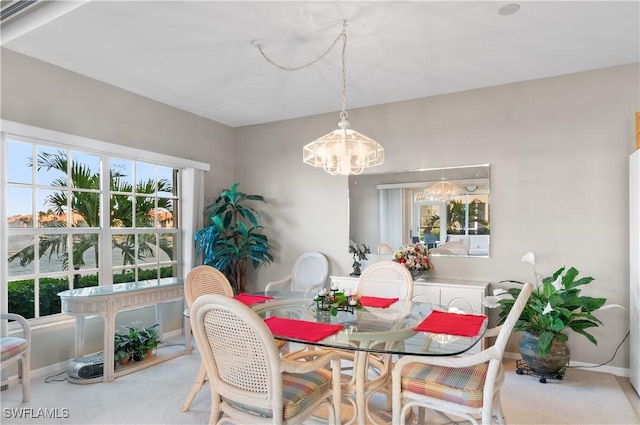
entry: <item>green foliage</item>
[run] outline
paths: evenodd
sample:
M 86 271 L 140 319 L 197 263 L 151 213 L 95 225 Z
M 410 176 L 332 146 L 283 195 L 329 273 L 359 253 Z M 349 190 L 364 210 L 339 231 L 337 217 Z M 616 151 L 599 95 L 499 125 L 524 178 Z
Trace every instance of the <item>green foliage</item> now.
M 159 324 L 157 323 L 147 327 L 142 327 L 140 321 L 132 322 L 132 326 L 123 326 L 126 332 L 122 333 L 116 332 L 114 336 L 114 360 L 119 361 L 126 359 L 137 361 L 144 360 L 148 352 L 156 348 L 162 342 L 159 336 Z
M 8 283 L 8 311 L 21 315 L 26 318 L 35 318 L 34 305 L 34 279 L 12 281 Z M 69 284 L 67 278 L 54 278 L 49 277 L 40 279 L 40 316 L 56 314 L 61 312 L 61 302 L 58 293 L 69 289 Z M 98 285 L 98 275 L 93 275 L 79 276 L 74 282 L 74 288 L 82 288 Z M 135 276 L 132 270 L 125 273 L 113 274 L 113 283 L 122 283 L 135 281 Z M 155 270 L 144 270 L 140 269 L 138 274 L 139 280 L 148 280 L 157 279 L 157 275 Z M 173 267 L 167 266 L 161 268 L 161 277 L 173 277 Z
M 447 233 L 452 234 L 465 234 L 464 228 L 466 212 L 466 204 L 458 200 L 452 200 L 447 203 Z M 477 233 L 488 234 L 488 221 L 481 218 L 481 213 L 485 205 L 480 200 L 474 200 L 468 204 L 469 214 L 469 224 L 474 223 L 478 223 L 484 226 Z M 439 215 L 433 215 L 427 225 L 432 228 L 431 233 L 436 234 L 440 234 L 440 219 Z
M 606 303 L 606 298 L 596 298 L 580 295 L 582 287 L 593 281 L 593 277 L 584 277 L 576 279 L 579 273 L 577 269 L 571 267 L 563 274 L 565 267 L 561 267 L 551 276 L 543 278 L 542 283 L 534 289 L 519 319 L 516 323 L 514 330 L 519 331 L 528 331 L 539 336 L 539 350 L 541 355 L 548 353 L 554 339 L 564 342 L 568 341 L 568 336 L 565 332 L 570 329 L 584 336 L 595 345 L 597 340 L 586 330 L 603 324 L 592 313 L 602 307 Z M 502 306 L 499 316 L 499 323 L 503 323 L 522 288 L 508 288 L 508 292 L 512 297 L 496 301 Z M 519 281 L 507 280 L 499 283 L 507 282 L 523 284 Z
M 234 183 L 229 189 L 223 190 L 214 203 L 205 208 L 209 225 L 197 231 L 193 237 L 204 264 L 210 265 L 221 271 L 229 280 L 236 292 L 243 292 L 245 288 L 245 277 L 247 260 L 251 262 L 254 267 L 270 263 L 273 259 L 267 237 L 260 232 L 264 229 L 259 223 L 262 218 L 260 212 L 252 207 L 246 205 L 247 201 L 266 202 L 261 195 L 248 195 L 238 191 L 239 183 Z

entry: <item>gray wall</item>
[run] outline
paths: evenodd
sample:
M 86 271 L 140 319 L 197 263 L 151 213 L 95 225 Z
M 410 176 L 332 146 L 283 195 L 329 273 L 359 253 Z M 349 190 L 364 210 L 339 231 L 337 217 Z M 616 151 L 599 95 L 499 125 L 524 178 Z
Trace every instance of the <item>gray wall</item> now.
M 528 250 L 537 254 L 537 271 L 547 276 L 563 265 L 576 267 L 583 275 L 592 275 L 596 280 L 584 291 L 586 295 L 607 297 L 610 302 L 628 307 L 629 288 L 628 229 L 628 158 L 634 146 L 634 112 L 640 109 L 639 65 L 623 66 L 349 111 L 349 118 L 353 128 L 379 141 L 385 148 L 386 162 L 372 172 L 491 163 L 491 258 L 434 257 L 434 276 L 495 282 L 505 279 L 532 280 L 532 269 L 520 260 Z M 274 244 L 277 264 L 257 272 L 254 288 L 259 289 L 269 280 L 286 274 L 295 257 L 305 250 L 320 250 L 330 257 L 333 274 L 349 274 L 352 260 L 348 251 L 348 190 L 346 177 L 331 177 L 321 170 L 301 163 L 302 145 L 336 128 L 338 117 L 336 113 L 236 129 L 237 147 L 236 165 L 241 186 L 250 192 L 264 194 L 269 201 L 267 230 Z M 569 340 L 573 362 L 601 363 L 609 359 L 629 328 L 628 310 L 613 309 L 597 313 L 605 325 L 593 332 L 599 342 L 596 347 L 579 335 L 572 335 Z M 611 366 L 628 367 L 628 343 L 624 343 Z M 508 351 L 517 352 L 517 337 L 511 343 Z
M 531 280 L 531 269 L 519 260 L 526 251 L 536 252 L 538 272 L 547 275 L 562 265 L 573 266 L 596 279 L 585 292 L 628 307 L 629 290 L 628 227 L 628 156 L 633 151 L 634 111 L 640 110 L 639 64 L 631 65 L 348 111 L 353 128 L 383 143 L 387 161 L 374 172 L 491 163 L 491 258 L 434 258 L 434 276 L 496 282 L 503 279 Z M 301 146 L 337 127 L 338 113 L 233 129 L 225 126 L 2 49 L 2 118 L 27 124 L 210 163 L 211 170 L 205 177 L 205 204 L 209 203 L 222 188 L 237 180 L 243 192 L 263 194 L 269 202 L 263 207 L 266 217 L 265 226 L 274 247 L 275 264 L 249 272 L 249 290 L 262 289 L 267 281 L 286 275 L 298 254 L 315 249 L 329 256 L 332 274 L 350 273 L 351 257 L 348 253 L 348 192 L 346 176 L 332 177 L 301 162 Z M 629 328 L 628 312 L 615 309 L 597 314 L 606 326 L 593 331 L 600 344 L 594 346 L 581 336 L 572 335 L 569 341 L 573 361 L 596 363 L 607 361 Z M 623 345 L 611 366 L 629 367 L 628 344 Z M 509 351 L 518 351 L 513 340 Z

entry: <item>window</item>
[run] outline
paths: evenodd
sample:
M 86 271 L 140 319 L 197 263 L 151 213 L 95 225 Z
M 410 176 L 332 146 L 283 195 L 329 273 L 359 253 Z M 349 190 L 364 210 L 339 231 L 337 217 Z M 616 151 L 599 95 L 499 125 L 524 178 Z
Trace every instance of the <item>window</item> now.
M 7 266 L 2 288 L 7 294 L 8 311 L 20 314 L 30 319 L 55 315 L 61 312 L 59 292 L 67 289 L 180 276 L 182 263 L 192 264 L 191 253 L 181 248 L 187 244 L 179 217 L 183 209 L 190 213 L 184 227 L 191 230 L 196 225 L 191 218 L 198 205 L 185 206 L 179 193 L 181 175 L 184 170 L 191 177 L 194 170 L 153 160 L 154 156 L 164 160 L 162 155 L 132 156 L 122 155 L 122 147 L 104 152 L 37 139 L 3 133 L 2 166 L 6 173 L 2 180 L 5 200 L 1 217 L 5 217 L 2 252 Z M 189 199 L 198 199 L 189 192 Z

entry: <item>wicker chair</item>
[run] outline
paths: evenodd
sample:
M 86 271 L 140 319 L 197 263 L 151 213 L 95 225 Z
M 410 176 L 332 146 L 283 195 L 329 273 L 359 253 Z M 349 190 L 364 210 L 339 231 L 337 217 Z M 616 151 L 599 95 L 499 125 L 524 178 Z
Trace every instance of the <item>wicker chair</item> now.
M 0 320 L 15 320 L 22 326 L 22 337 L 17 337 L 1 336 L 0 341 L 1 353 L 0 370 L 14 363 L 18 364 L 18 381 L 22 384 L 23 394 L 23 403 L 30 402 L 30 363 L 31 341 L 31 329 L 27 320 L 23 317 L 17 314 L 9 313 L 1 313 Z
M 355 395 L 355 406 L 358 411 L 365 412 L 368 421 L 375 422 L 370 416 L 367 406 L 369 398 L 376 392 L 381 391 L 387 394 L 388 408 L 391 409 L 391 390 L 390 385 L 392 362 L 392 356 L 388 354 L 365 354 L 357 352 L 341 350 L 340 352 L 342 359 L 352 363 L 353 374 L 343 376 L 342 389 L 343 394 L 351 393 Z M 381 261 L 372 264 L 365 268 L 359 278 L 355 293 L 361 295 L 392 298 L 399 298 L 402 307 L 410 309 L 413 292 L 413 279 L 407 268 L 396 262 L 390 261 Z M 358 364 L 363 358 L 367 360 L 365 365 Z M 344 372 L 351 368 L 343 367 Z M 399 342 L 393 342 L 385 344 L 396 344 Z M 398 316 L 397 312 L 392 316 Z M 359 379 L 364 381 L 359 383 Z
M 234 293 L 233 289 L 225 275 L 215 268 L 207 265 L 201 265 L 193 268 L 188 274 L 184 285 L 185 301 L 188 309 L 190 309 L 195 300 L 199 297 L 206 294 L 218 294 L 233 297 Z M 182 407 L 181 411 L 188 411 L 197 393 L 203 386 L 207 376 L 204 363 L 202 361 L 195 381 Z M 187 339 L 191 337 L 190 323 L 187 319 L 185 334 Z
M 273 336 L 264 322 L 255 312 L 237 300 L 219 295 L 206 295 L 197 299 L 192 306 L 190 319 L 196 340 L 201 352 L 210 379 L 211 397 L 211 410 L 210 423 L 258 424 L 262 423 L 285 424 L 303 423 L 322 404 L 327 404 L 330 422 L 338 424 L 340 416 L 340 385 L 332 385 L 340 380 L 340 369 L 339 356 L 332 352 L 319 353 L 315 360 L 302 362 L 292 361 L 280 356 Z M 324 368 L 330 364 L 332 370 Z M 227 415 L 220 417 L 221 412 Z
M 502 360 L 505 348 L 514 326 L 525 306 L 531 293 L 533 286 L 528 282 L 523 287 L 503 325 L 490 331 L 488 335 L 498 335 L 494 345 L 476 354 L 457 357 L 436 357 L 404 356 L 397 361 L 392 371 L 392 408 L 394 424 L 404 424 L 407 410 L 415 406 L 434 410 L 442 414 L 450 414 L 467 419 L 473 424 L 478 425 L 477 415 L 481 416 L 482 425 L 490 425 L 493 416 L 501 424 L 505 423 L 500 401 L 500 389 L 504 380 L 504 373 L 502 367 Z
M 326 256 L 319 252 L 305 252 L 295 262 L 289 275 L 282 279 L 275 281 L 268 282 L 264 291 L 281 291 L 286 289 L 296 292 L 310 292 L 325 287 L 329 272 L 329 264 Z
M 382 242 L 378 244 L 377 253 L 380 254 L 394 254 L 395 252 L 393 248 L 387 243 Z

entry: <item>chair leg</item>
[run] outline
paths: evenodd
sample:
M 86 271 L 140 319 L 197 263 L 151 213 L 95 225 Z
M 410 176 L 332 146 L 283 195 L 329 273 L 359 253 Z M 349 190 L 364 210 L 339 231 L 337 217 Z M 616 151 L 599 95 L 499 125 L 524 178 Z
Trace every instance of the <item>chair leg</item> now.
M 30 366 L 29 358 L 28 354 L 18 360 L 18 378 L 19 382 L 22 386 L 23 398 L 23 404 L 30 401 Z
M 498 392 L 494 398 L 493 404 L 494 408 L 494 414 L 499 425 L 504 425 L 506 424 L 501 404 L 500 395 Z
M 189 410 L 191 404 L 195 397 L 197 393 L 202 387 L 206 379 L 206 368 L 203 362 L 201 362 L 197 377 L 181 409 L 181 411 L 185 412 Z

